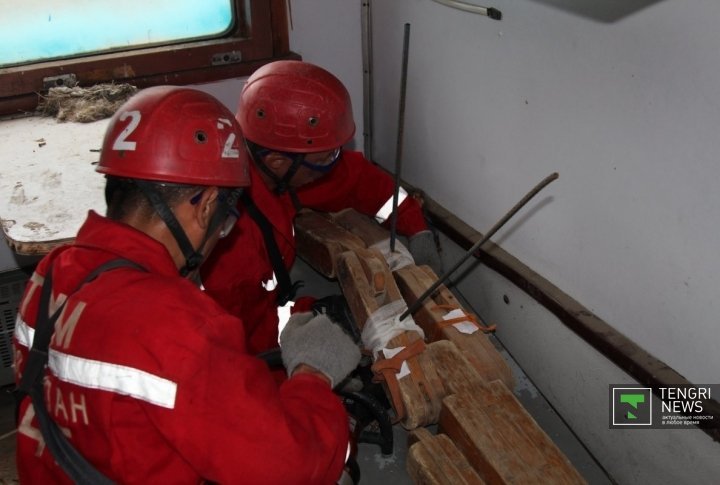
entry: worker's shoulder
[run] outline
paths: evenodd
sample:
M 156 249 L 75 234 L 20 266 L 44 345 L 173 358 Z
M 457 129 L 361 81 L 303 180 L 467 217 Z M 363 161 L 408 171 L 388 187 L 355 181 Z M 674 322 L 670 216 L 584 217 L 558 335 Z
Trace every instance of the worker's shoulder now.
M 207 351 L 218 346 L 230 346 L 236 348 L 244 348 L 245 344 L 242 321 L 222 308 L 215 300 L 188 280 L 148 275 L 145 284 L 138 284 L 136 289 L 130 297 L 130 308 L 126 310 L 127 323 L 134 326 L 142 325 L 145 345 L 172 356 L 179 351 L 181 355 L 193 356 L 202 355 Z M 156 344 L 163 348 L 159 350 L 155 348 Z
M 340 165 L 352 166 L 354 167 L 358 166 L 373 165 L 373 162 L 367 159 L 362 152 L 350 150 L 343 150 L 342 155 L 342 162 Z
M 175 326 L 187 326 L 201 327 L 219 320 L 231 320 L 236 318 L 229 314 L 211 297 L 189 280 L 173 276 L 166 276 L 153 273 L 138 272 L 132 275 L 127 275 L 127 279 L 120 280 L 110 284 L 115 289 L 105 288 L 111 293 L 115 292 L 115 296 L 106 299 L 109 306 L 120 307 L 127 315 L 137 317 L 142 315 L 153 316 L 159 325 L 167 324 Z

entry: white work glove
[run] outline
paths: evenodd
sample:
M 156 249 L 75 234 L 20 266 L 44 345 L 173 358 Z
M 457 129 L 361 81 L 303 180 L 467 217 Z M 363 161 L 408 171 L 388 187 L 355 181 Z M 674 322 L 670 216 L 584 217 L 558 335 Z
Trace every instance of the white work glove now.
M 390 250 L 390 239 L 385 239 L 374 244 L 369 248 L 379 250 L 382 254 L 390 270 L 393 271 L 415 263 L 412 256 L 406 247 L 401 244 L 396 238 L 395 243 L 395 250 L 394 252 Z
M 359 348 L 345 332 L 324 314 L 313 316 L 313 312 L 305 312 L 292 315 L 280 336 L 282 359 L 289 377 L 298 365 L 305 364 L 315 369 L 330 378 L 332 388 L 338 384 L 354 370 L 360 361 L 361 355 Z
M 409 237 L 408 242 L 409 250 L 414 260 L 416 265 L 427 265 L 439 276 L 443 274 L 442 264 L 434 238 L 433 233 L 429 230 L 419 232 L 414 235 Z

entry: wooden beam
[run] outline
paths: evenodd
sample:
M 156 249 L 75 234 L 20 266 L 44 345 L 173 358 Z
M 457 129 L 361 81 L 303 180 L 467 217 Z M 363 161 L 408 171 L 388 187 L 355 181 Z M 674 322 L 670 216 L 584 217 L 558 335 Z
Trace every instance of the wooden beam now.
M 440 285 L 434 294 L 429 297 L 412 317 L 424 331 L 428 341 L 445 340 L 453 342 L 468 360 L 482 378 L 487 382 L 499 379 L 503 381 L 509 389 L 513 389 L 515 384 L 512 371 L 503 357 L 490 340 L 489 336 L 478 330 L 471 334 L 462 333 L 455 327 L 451 325 L 438 327 L 445 321 L 444 317 L 453 309 L 458 309 L 468 315 L 472 315 L 465 310 L 458 300 L 444 285 Z M 408 306 L 414 303 L 435 281 L 437 277 L 430 268 L 411 265 L 395 271 L 393 275 Z M 475 315 L 471 316 L 481 325 L 484 325 Z
M 402 296 L 387 266 L 379 254 L 367 253 L 363 255 L 356 252 L 348 251 L 340 255 L 336 263 L 337 277 L 354 318 L 361 330 L 365 325 L 371 315 L 384 306 L 402 300 Z M 424 351 L 405 360 L 411 374 L 398 379 L 392 377 L 383 384 L 398 417 L 404 427 L 411 429 L 437 422 L 444 390 L 441 380 L 434 371 L 431 359 Z M 400 347 L 410 347 L 422 338 L 416 331 L 404 331 L 390 339 L 386 345 L 386 349 L 396 349 Z M 383 267 L 383 277 L 379 278 L 376 274 L 366 271 L 371 267 L 375 268 Z M 373 355 L 376 364 L 392 360 L 380 355 Z M 379 293 L 375 283 L 383 280 L 384 290 Z
M 434 435 L 425 428 L 419 428 L 409 433 L 408 442 L 409 447 L 406 464 L 407 471 L 415 484 L 422 485 L 481 485 L 485 483 L 447 435 L 442 434 Z
M 444 398 L 439 420 L 438 430 L 450 437 L 484 481 L 492 484 L 519 483 L 584 484 L 584 480 L 567 458 L 524 408 L 502 381 L 484 382 L 454 344 L 447 340 L 433 343 L 430 351 L 437 371 L 445 383 L 448 396 Z
M 307 210 L 301 210 L 297 215 L 294 222 L 295 228 L 295 240 L 297 254 L 305 260 L 311 267 L 324 276 L 332 279 L 336 277 L 336 263 L 341 253 L 349 251 L 365 250 L 365 244 L 361 239 L 334 223 L 329 217 L 318 212 Z

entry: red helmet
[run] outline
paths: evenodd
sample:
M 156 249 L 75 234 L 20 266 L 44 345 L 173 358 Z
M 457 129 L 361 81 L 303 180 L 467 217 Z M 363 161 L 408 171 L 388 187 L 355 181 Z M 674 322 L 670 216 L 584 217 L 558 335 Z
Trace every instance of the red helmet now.
M 287 60 L 269 63 L 253 73 L 242 90 L 238 111 L 236 117 L 242 128 L 244 136 L 250 141 L 267 148 L 280 151 L 300 153 L 320 152 L 339 148 L 354 136 L 355 128 L 349 94 L 340 80 L 326 70 L 307 62 Z
M 227 187 L 244 187 L 249 185 L 248 160 L 240 129 L 231 112 L 212 96 L 203 92 L 183 87 L 169 86 L 158 86 L 142 90 L 122 105 L 111 119 L 105 134 L 99 163 L 96 170 L 105 174 L 120 177 L 182 184 Z

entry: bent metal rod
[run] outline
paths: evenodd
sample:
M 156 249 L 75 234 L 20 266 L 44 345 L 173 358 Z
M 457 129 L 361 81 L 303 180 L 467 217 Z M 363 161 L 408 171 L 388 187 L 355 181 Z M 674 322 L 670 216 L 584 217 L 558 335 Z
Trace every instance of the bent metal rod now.
M 401 179 L 403 139 L 404 133 L 404 119 L 407 79 L 410 27 L 410 23 L 404 24 L 404 36 L 401 75 L 401 81 L 398 116 L 398 128 L 396 149 L 395 172 L 395 182 L 394 193 L 392 201 L 391 223 L 390 246 L 390 251 L 395 253 L 395 245 L 397 230 L 397 212 L 399 201 L 399 194 Z
M 511 218 L 539 192 L 550 183 L 559 177 L 558 173 L 554 172 L 539 183 L 529 192 L 500 220 L 489 230 L 483 238 L 476 242 L 454 266 L 448 270 L 429 287 L 398 319 L 402 320 L 417 311 L 422 305 L 425 299 L 429 296 L 442 284 L 449 279 L 450 275 L 454 272 L 482 246 L 486 242 Z

